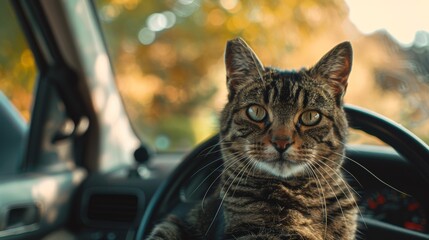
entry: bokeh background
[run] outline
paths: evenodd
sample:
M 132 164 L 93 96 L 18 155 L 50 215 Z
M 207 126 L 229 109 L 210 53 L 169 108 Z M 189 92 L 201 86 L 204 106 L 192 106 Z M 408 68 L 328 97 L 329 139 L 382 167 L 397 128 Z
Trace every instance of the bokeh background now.
M 243 0 L 165 0 L 161 1 L 131 0 L 97 0 L 93 2 L 98 12 L 115 71 L 118 87 L 133 125 L 140 137 L 160 151 L 181 151 L 186 150 L 217 132 L 219 113 L 226 101 L 225 72 L 223 60 L 225 41 L 239 36 L 244 38 L 256 52 L 264 64 L 289 69 L 298 69 L 315 64 L 323 54 L 342 41 L 351 41 L 354 49 L 354 63 L 345 102 L 368 108 L 399 122 L 428 143 L 429 136 L 429 19 L 423 12 L 429 5 L 423 0 L 398 1 L 288 0 L 257 1 Z M 3 0 L 0 4 L 0 23 L 1 27 L 0 48 L 0 89 L 14 104 L 26 120 L 30 120 L 32 96 L 36 73 L 33 58 L 17 26 L 10 24 L 13 13 Z M 380 144 L 377 140 L 355 133 L 350 136 L 350 142 Z

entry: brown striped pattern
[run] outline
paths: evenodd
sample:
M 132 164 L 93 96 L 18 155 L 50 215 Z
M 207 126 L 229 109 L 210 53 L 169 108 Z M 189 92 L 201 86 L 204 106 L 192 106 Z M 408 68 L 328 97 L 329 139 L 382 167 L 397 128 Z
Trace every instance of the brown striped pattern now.
M 287 71 L 263 66 L 257 56 L 242 39 L 235 39 L 228 42 L 225 57 L 229 95 L 229 100 L 221 114 L 220 141 L 224 163 L 218 199 L 222 208 L 212 207 L 204 213 L 199 206 L 192 212 L 190 222 L 203 238 L 210 239 L 207 234 L 213 225 L 212 221 L 221 210 L 225 221 L 225 238 L 234 239 L 354 239 L 357 225 L 356 220 L 358 209 L 353 190 L 346 182 L 341 171 L 348 125 L 342 104 L 352 63 L 352 51 L 349 42 L 340 44 L 326 54 L 313 68 L 296 71 Z M 249 107 L 255 105 L 265 110 L 265 119 L 255 121 L 249 113 Z M 313 114 L 306 116 L 317 117 L 308 124 L 303 119 L 303 114 L 309 111 Z M 182 239 L 180 238 L 161 238 L 165 239 Z M 171 231 L 171 226 L 165 232 Z

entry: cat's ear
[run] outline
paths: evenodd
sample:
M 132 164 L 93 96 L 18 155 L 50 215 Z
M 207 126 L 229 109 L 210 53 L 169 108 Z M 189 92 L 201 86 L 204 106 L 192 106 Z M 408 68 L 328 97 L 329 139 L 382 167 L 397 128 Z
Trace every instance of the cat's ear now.
M 336 97 L 341 101 L 346 90 L 348 83 L 348 78 L 351 71 L 352 65 L 352 58 L 353 54 L 351 44 L 348 42 L 344 42 L 339 44 L 323 56 L 315 66 L 310 69 L 310 75 L 314 78 L 323 80 L 327 82 L 333 91 Z
M 227 42 L 225 53 L 225 60 L 227 79 L 228 90 L 232 95 L 239 90 L 242 86 L 246 85 L 250 81 L 254 81 L 258 79 L 262 81 L 264 69 L 263 65 L 254 52 L 247 44 L 244 40 L 240 38 L 236 38 Z

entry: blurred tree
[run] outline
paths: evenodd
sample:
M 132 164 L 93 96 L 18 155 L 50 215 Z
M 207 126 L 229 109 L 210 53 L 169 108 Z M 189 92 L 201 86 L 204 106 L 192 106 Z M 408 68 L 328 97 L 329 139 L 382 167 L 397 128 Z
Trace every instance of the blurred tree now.
M 32 53 L 29 49 L 14 13 L 10 5 L 10 1 L 0 1 L 0 74 L 0 89 L 11 101 L 27 121 L 30 119 L 30 112 L 32 96 L 32 92 L 35 80 L 36 70 Z
M 191 116 L 198 116 L 198 111 L 206 111 L 208 116 L 216 116 L 221 105 L 212 99 L 223 86 L 225 80 L 222 60 L 224 47 L 227 40 L 241 36 L 250 42 L 262 59 L 268 62 L 286 62 L 284 56 L 303 46 L 312 35 L 331 27 L 347 17 L 347 9 L 342 1 L 332 0 L 277 1 L 223 0 L 218 1 L 204 0 L 183 0 L 149 1 L 127 0 L 98 0 L 98 7 L 110 50 L 115 62 L 119 87 L 123 95 L 129 112 L 138 130 L 151 139 L 156 139 L 156 134 L 167 134 L 176 148 L 189 147 L 180 145 L 181 141 L 185 143 L 200 141 L 216 131 L 215 124 L 202 128 Z M 172 124 L 177 126 L 178 131 L 166 131 L 172 128 Z M 215 119 L 206 119 L 205 122 L 214 123 Z
M 116 72 L 118 84 L 130 117 L 139 134 L 161 150 L 183 150 L 217 132 L 217 116 L 226 99 L 225 74 L 223 63 L 223 50 L 227 40 L 240 36 L 250 43 L 265 64 L 286 68 L 299 68 L 315 62 L 326 52 L 341 41 L 352 40 L 355 56 L 346 101 L 377 111 L 401 123 L 425 139 L 429 139 L 429 129 L 427 95 L 424 90 L 428 88 L 429 79 L 427 71 L 428 36 L 422 33 L 413 47 L 402 47 L 382 31 L 367 37 L 359 33 L 348 18 L 348 8 L 342 0 L 280 0 L 262 1 L 240 0 L 175 0 L 153 1 L 131 0 L 95 0 Z M 30 116 L 31 96 L 36 72 L 32 55 L 28 49 L 8 1 L 0 1 L 0 88 L 12 101 L 27 120 Z

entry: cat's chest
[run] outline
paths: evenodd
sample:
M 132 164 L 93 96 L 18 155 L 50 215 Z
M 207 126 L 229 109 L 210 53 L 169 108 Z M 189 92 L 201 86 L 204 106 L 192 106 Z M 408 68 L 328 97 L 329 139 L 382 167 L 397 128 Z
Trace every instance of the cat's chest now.
M 268 183 L 259 183 L 254 185 L 248 185 L 244 184 L 241 186 L 238 185 L 236 191 L 221 191 L 221 198 L 224 198 L 224 202 L 227 212 L 236 213 L 251 213 L 251 214 L 264 216 L 278 222 L 282 219 L 286 219 L 290 215 L 298 213 L 303 217 L 309 217 L 314 219 L 315 216 L 319 215 L 324 203 L 320 198 L 320 194 L 314 193 L 312 188 L 297 186 L 285 186 L 284 184 L 274 183 L 276 184 Z
M 247 232 L 250 228 L 252 232 L 262 232 L 267 231 L 275 233 L 286 233 L 293 232 L 297 229 L 305 229 L 310 232 L 315 231 L 319 231 L 322 227 L 321 223 L 323 222 L 322 216 L 321 205 L 310 209 L 304 205 L 299 203 L 297 199 L 290 198 L 282 199 L 278 199 L 277 197 L 285 193 L 274 192 L 265 198 L 249 200 L 251 199 L 237 199 L 233 200 L 234 204 L 226 203 L 224 207 L 224 213 L 227 232 L 234 232 L 241 229 Z
M 296 232 L 297 230 L 301 232 L 318 232 L 323 228 L 324 218 L 324 203 L 319 194 L 313 194 L 311 184 L 288 186 L 281 184 L 274 184 L 266 183 L 264 184 L 259 184 L 252 188 L 248 186 L 242 186 L 247 191 L 231 193 L 231 194 L 226 193 L 224 203 L 224 214 L 228 231 L 235 231 L 238 229 L 246 230 L 250 226 L 257 231 L 266 231 L 267 229 L 280 233 Z

